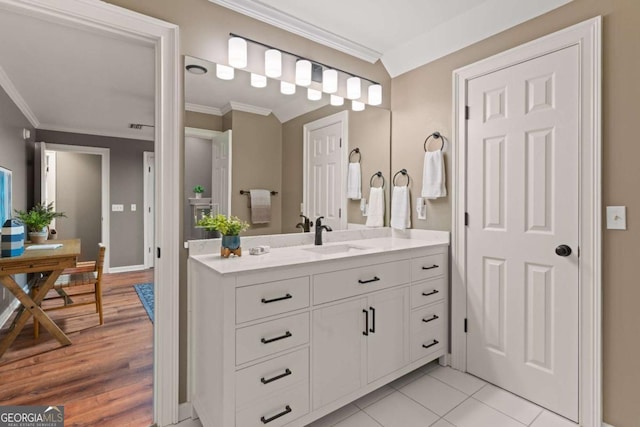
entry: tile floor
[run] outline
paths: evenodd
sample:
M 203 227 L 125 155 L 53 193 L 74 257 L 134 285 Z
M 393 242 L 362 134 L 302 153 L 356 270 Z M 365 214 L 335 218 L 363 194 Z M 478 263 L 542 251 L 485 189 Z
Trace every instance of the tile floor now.
M 471 375 L 431 363 L 377 390 L 309 425 L 308 427 L 427 427 L 560 427 L 577 427 L 577 425 L 532 403 L 483 381 Z

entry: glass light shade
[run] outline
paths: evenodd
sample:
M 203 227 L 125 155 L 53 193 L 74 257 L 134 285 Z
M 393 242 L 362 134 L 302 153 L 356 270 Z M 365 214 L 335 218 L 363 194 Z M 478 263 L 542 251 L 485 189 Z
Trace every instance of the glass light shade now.
M 357 99 L 361 97 L 361 79 L 358 77 L 351 77 L 347 79 L 347 99 Z
M 331 95 L 330 98 L 330 104 L 334 106 L 342 106 L 344 103 L 344 98 L 340 96 L 335 95 Z
M 282 73 L 282 59 L 281 52 L 275 49 L 270 49 L 265 52 L 265 74 L 267 77 L 276 78 L 280 77 Z
M 247 65 L 247 42 L 243 39 L 239 37 L 233 37 L 228 40 L 228 61 L 230 66 L 237 68 L 245 68 Z
M 322 92 L 318 90 L 310 88 L 308 88 L 307 95 L 308 99 L 312 101 L 317 101 L 321 99 L 322 97 Z
M 226 80 L 233 80 L 234 76 L 234 69 L 235 68 L 220 64 L 216 64 L 216 75 L 219 79 Z
M 382 89 L 381 85 L 377 84 L 374 84 L 369 86 L 368 91 L 368 103 L 371 105 L 375 105 L 373 106 L 380 105 L 382 102 Z
M 337 92 L 338 86 L 338 74 L 336 70 L 331 69 L 323 70 L 323 92 L 331 94 Z
M 251 73 L 251 86 L 255 87 L 256 88 L 263 88 L 267 86 L 267 77 L 259 74 Z
M 280 90 L 282 94 L 287 95 L 291 95 L 295 94 L 296 90 L 296 85 L 292 83 L 281 81 L 280 86 Z
M 360 101 L 353 100 L 352 103 L 352 110 L 355 111 L 363 111 L 365 108 L 365 104 L 362 102 L 358 102 Z
M 310 61 L 306 60 L 298 60 L 296 63 L 296 75 L 295 80 L 297 85 L 303 86 L 305 87 L 311 85 L 312 69 L 312 65 Z

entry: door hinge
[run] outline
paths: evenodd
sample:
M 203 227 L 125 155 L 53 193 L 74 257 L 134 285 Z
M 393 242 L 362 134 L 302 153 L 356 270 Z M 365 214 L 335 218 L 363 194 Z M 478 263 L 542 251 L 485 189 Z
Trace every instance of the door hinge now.
M 160 259 L 161 257 L 161 251 L 160 247 L 157 247 L 157 258 Z
M 469 215 L 466 211 L 465 213 L 464 219 L 465 225 L 466 226 L 470 225 L 469 224 Z
M 339 215 L 338 215 L 340 219 L 341 217 L 341 208 L 339 208 Z
M 465 120 L 469 120 L 470 116 L 470 110 L 469 106 L 465 106 Z
M 342 147 L 342 138 L 340 138 L 339 141 L 339 147 Z
M 577 257 L 580 258 L 581 251 L 579 245 L 577 248 Z
M 151 172 L 151 168 L 149 165 L 148 170 L 149 174 Z
M 464 332 L 467 333 L 468 329 L 468 322 L 466 317 L 464 320 Z

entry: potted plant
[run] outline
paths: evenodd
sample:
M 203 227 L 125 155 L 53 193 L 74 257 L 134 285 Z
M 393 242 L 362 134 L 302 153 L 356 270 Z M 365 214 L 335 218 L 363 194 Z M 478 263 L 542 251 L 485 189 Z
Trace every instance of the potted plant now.
M 28 211 L 16 210 L 16 217 L 22 222 L 29 232 L 29 238 L 32 243 L 42 243 L 47 240 L 48 234 L 48 226 L 54 218 L 63 217 L 67 216 L 62 212 L 55 212 L 52 201 L 48 204 L 37 203 L 33 208 Z
M 248 229 L 250 224 L 241 220 L 235 216 L 228 217 L 222 214 L 219 214 L 214 216 L 206 215 L 199 220 L 197 225 L 202 227 L 209 231 L 217 231 L 222 234 L 221 249 L 221 256 L 227 258 L 232 253 L 238 256 L 241 256 L 240 238 L 239 233 Z
M 196 185 L 193 189 L 194 195 L 195 193 L 195 198 L 199 199 L 202 197 L 202 193 L 206 190 L 205 189 L 204 187 L 200 185 Z

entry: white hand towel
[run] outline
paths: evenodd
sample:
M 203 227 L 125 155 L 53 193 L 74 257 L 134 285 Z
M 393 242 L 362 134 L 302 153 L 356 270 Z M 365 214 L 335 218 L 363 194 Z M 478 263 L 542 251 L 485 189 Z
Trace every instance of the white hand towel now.
M 391 206 L 391 219 L 390 224 L 392 228 L 403 230 L 411 227 L 410 218 L 410 207 L 409 190 L 407 186 L 394 186 L 393 188 Z
M 361 189 L 361 167 L 359 161 L 354 163 L 349 163 L 348 171 L 347 184 L 347 198 L 354 200 L 358 200 L 362 198 Z
M 271 222 L 271 195 L 269 190 L 259 189 L 251 189 L 250 192 L 251 222 L 254 224 L 265 224 Z
M 384 190 L 380 187 L 372 187 L 370 190 L 369 201 L 369 205 L 368 209 L 367 214 L 366 226 L 371 227 L 384 227 L 384 213 L 385 209 L 384 194 Z
M 424 160 L 423 175 L 422 197 L 425 197 L 429 199 L 435 199 L 440 197 L 444 197 L 447 195 L 445 179 L 444 157 L 441 150 L 431 152 L 425 152 Z

